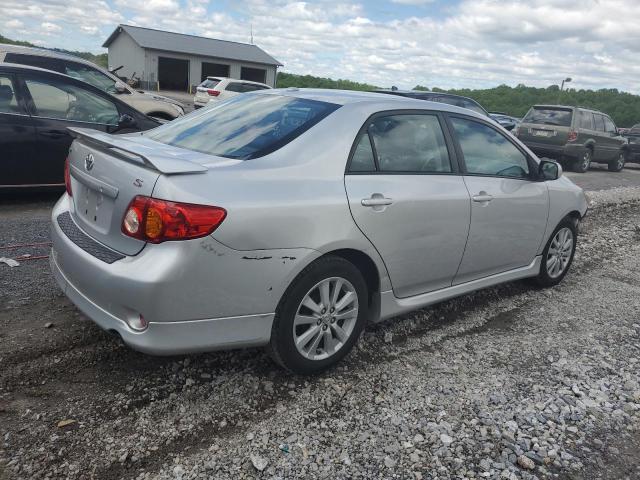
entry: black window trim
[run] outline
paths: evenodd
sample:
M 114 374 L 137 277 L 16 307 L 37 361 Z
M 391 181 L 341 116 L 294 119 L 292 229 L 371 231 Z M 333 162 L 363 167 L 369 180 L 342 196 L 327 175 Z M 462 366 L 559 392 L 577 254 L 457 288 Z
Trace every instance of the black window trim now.
M 510 134 L 503 131 L 481 118 L 463 114 L 446 112 L 445 117 L 448 127 L 451 133 L 456 151 L 456 155 L 460 163 L 460 170 L 464 176 L 485 177 L 504 179 L 508 179 L 534 182 L 542 180 L 538 171 L 539 165 L 531 155 L 521 146 L 508 137 Z M 460 118 L 464 120 L 474 121 L 492 129 L 501 135 L 524 155 L 529 167 L 529 175 L 526 177 L 520 177 L 502 176 L 491 174 L 486 174 L 472 173 L 468 172 L 459 140 L 455 134 L 455 130 L 450 118 Z
M 376 112 L 368 117 L 359 130 L 352 144 L 346 164 L 345 169 L 345 175 L 450 175 L 460 175 L 460 163 L 457 157 L 453 141 L 444 118 L 442 112 L 437 110 L 417 109 L 397 109 Z M 440 125 L 445 141 L 451 168 L 450 172 L 399 171 L 382 171 L 378 165 L 377 150 L 369 132 L 369 127 L 374 120 L 381 117 L 393 116 L 395 115 L 430 115 L 436 117 Z M 362 137 L 365 133 L 369 138 L 374 158 L 375 171 L 350 171 L 351 163 L 357 147 Z

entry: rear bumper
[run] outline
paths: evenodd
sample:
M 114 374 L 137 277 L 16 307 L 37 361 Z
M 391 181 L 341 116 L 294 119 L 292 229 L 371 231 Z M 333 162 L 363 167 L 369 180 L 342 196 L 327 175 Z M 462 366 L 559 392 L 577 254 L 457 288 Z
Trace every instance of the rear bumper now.
M 74 304 L 104 330 L 117 332 L 128 345 L 147 354 L 167 355 L 266 345 L 269 340 L 276 306 L 291 281 L 319 253 L 305 249 L 268 250 L 247 252 L 232 250 L 210 237 L 181 242 L 170 242 L 147 246 L 135 256 L 125 256 L 110 263 L 100 259 L 74 242 L 60 227 L 56 218 L 66 212 L 69 199 L 64 195 L 53 209 L 51 269 L 59 286 Z M 128 324 L 141 315 L 148 321 L 148 328 L 142 332 L 132 329 Z
M 559 146 L 526 141 L 525 145 L 539 157 L 549 157 L 557 160 L 561 160 L 566 158 L 571 159 L 575 159 L 579 157 L 583 150 L 583 146 L 578 144 L 570 144 Z
M 209 98 L 204 97 L 194 96 L 194 101 L 193 99 L 194 105 L 200 106 L 204 106 L 208 104 L 209 100 Z

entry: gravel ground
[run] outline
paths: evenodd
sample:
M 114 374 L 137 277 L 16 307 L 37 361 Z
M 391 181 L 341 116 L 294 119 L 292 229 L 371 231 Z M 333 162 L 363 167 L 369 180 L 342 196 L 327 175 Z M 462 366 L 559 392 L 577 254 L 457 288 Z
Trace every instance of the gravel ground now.
M 277 368 L 260 349 L 158 359 L 133 352 L 86 320 L 55 288 L 45 260 L 26 261 L 14 269 L 0 267 L 0 479 L 24 478 L 121 479 L 363 478 L 640 479 L 640 188 L 629 187 L 590 193 L 593 207 L 583 226 L 573 269 L 560 286 L 547 290 L 535 289 L 525 282 L 515 282 L 449 301 L 369 328 L 351 355 L 337 369 L 316 377 L 294 377 Z M 0 208 L 5 227 L 0 232 L 0 245 L 46 239 L 46 216 L 36 212 L 28 217 Z

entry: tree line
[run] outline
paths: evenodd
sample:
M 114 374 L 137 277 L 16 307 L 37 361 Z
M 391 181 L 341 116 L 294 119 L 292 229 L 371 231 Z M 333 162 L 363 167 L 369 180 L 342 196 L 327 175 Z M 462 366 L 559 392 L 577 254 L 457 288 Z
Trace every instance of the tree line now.
M 521 84 L 514 87 L 503 85 L 486 89 L 454 89 L 446 90 L 436 87 L 430 88 L 420 85 L 415 85 L 414 90 L 441 92 L 456 94 L 472 98 L 489 111 L 502 112 L 521 118 L 525 115 L 531 106 L 537 104 L 559 104 L 573 106 L 580 106 L 601 111 L 610 115 L 618 127 L 629 127 L 640 122 L 640 96 L 612 89 L 589 90 L 581 89 L 567 89 L 561 92 L 558 85 L 554 85 L 544 88 L 529 87 Z M 345 80 L 336 80 L 308 75 L 297 75 L 279 71 L 277 79 L 277 87 L 326 88 L 369 91 L 379 88 L 373 85 Z

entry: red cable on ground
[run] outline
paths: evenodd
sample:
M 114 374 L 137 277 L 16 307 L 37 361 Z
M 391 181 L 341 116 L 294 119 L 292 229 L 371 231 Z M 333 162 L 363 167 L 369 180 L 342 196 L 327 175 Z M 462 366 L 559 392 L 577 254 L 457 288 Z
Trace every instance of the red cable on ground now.
M 4 246 L 0 246 L 0 249 L 14 249 L 26 247 L 50 246 L 51 246 L 53 242 L 42 242 L 40 243 L 35 243 L 23 244 Z

